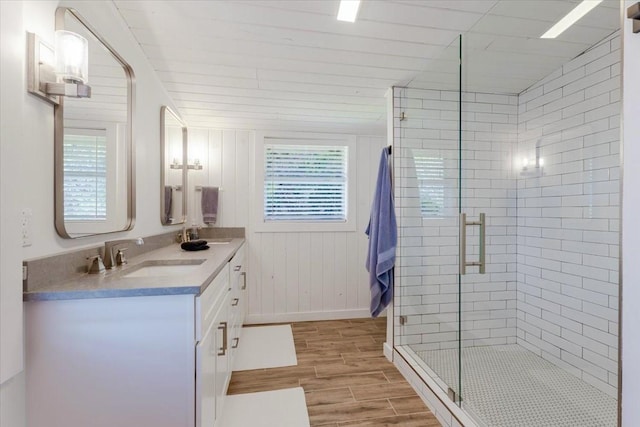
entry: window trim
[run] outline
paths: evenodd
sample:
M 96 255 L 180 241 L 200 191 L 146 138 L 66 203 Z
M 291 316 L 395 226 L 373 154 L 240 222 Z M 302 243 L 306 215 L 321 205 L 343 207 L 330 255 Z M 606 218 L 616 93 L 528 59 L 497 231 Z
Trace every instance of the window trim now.
M 286 132 L 257 132 L 255 148 L 255 166 L 254 199 L 256 207 L 253 211 L 253 223 L 255 232 L 325 232 L 356 231 L 356 200 L 357 154 L 356 139 L 355 135 L 312 133 Z M 292 145 L 343 146 L 347 147 L 347 156 L 346 221 L 318 221 L 290 220 L 264 221 L 264 190 L 265 166 L 264 162 L 265 144 Z

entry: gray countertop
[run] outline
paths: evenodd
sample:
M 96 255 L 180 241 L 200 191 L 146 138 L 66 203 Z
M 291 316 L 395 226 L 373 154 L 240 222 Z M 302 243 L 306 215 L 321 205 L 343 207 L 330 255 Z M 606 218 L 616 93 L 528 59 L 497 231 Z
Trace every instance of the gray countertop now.
M 198 295 L 202 293 L 225 265 L 235 254 L 244 242 L 244 238 L 235 238 L 226 244 L 212 244 L 208 250 L 190 252 L 182 250 L 179 244 L 174 244 L 155 250 L 151 251 L 130 259 L 128 264 L 113 269 L 101 274 L 83 274 L 79 278 L 32 291 L 24 292 L 23 297 L 24 301 L 65 300 L 74 299 L 104 298 L 145 296 L 191 294 Z M 205 260 L 202 264 L 195 266 L 188 274 L 151 277 L 122 277 L 135 270 L 145 261 L 169 261 L 176 264 L 182 261 L 188 263 L 192 260 Z

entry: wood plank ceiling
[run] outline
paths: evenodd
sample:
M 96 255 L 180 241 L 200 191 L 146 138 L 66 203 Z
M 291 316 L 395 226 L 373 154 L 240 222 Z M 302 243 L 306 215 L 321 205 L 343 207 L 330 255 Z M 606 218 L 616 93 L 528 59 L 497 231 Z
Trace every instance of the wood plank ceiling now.
M 273 0 L 161 1 L 115 0 L 115 4 L 190 127 L 340 131 L 365 134 L 384 134 L 386 114 L 384 96 L 388 87 L 408 85 L 432 89 L 454 88 L 457 75 L 458 35 L 463 34 L 464 89 L 494 93 L 519 93 L 619 28 L 619 1 L 606 0 L 556 40 L 543 40 L 538 37 L 577 4 L 575 0 L 363 0 L 356 23 L 336 21 L 339 0 Z

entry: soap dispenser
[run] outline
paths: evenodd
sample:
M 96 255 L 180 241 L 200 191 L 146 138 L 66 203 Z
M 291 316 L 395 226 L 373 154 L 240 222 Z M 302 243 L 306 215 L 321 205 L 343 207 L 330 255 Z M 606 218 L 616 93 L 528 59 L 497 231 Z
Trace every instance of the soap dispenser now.
M 192 224 L 191 230 L 190 233 L 192 242 L 193 240 L 197 240 L 199 239 L 199 235 L 198 228 L 197 224 L 193 223 Z

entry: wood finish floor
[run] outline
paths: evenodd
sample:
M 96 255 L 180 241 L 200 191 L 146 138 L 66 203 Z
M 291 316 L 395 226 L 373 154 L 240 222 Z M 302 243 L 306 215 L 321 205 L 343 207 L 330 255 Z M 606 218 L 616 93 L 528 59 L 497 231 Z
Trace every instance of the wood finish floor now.
M 386 318 L 291 323 L 298 362 L 297 366 L 234 372 L 231 379 L 228 394 L 238 394 L 303 386 L 311 427 L 378 427 L 391 426 L 414 427 L 433 427 L 441 425 L 396 368 L 383 356 L 382 349 L 386 331 Z

